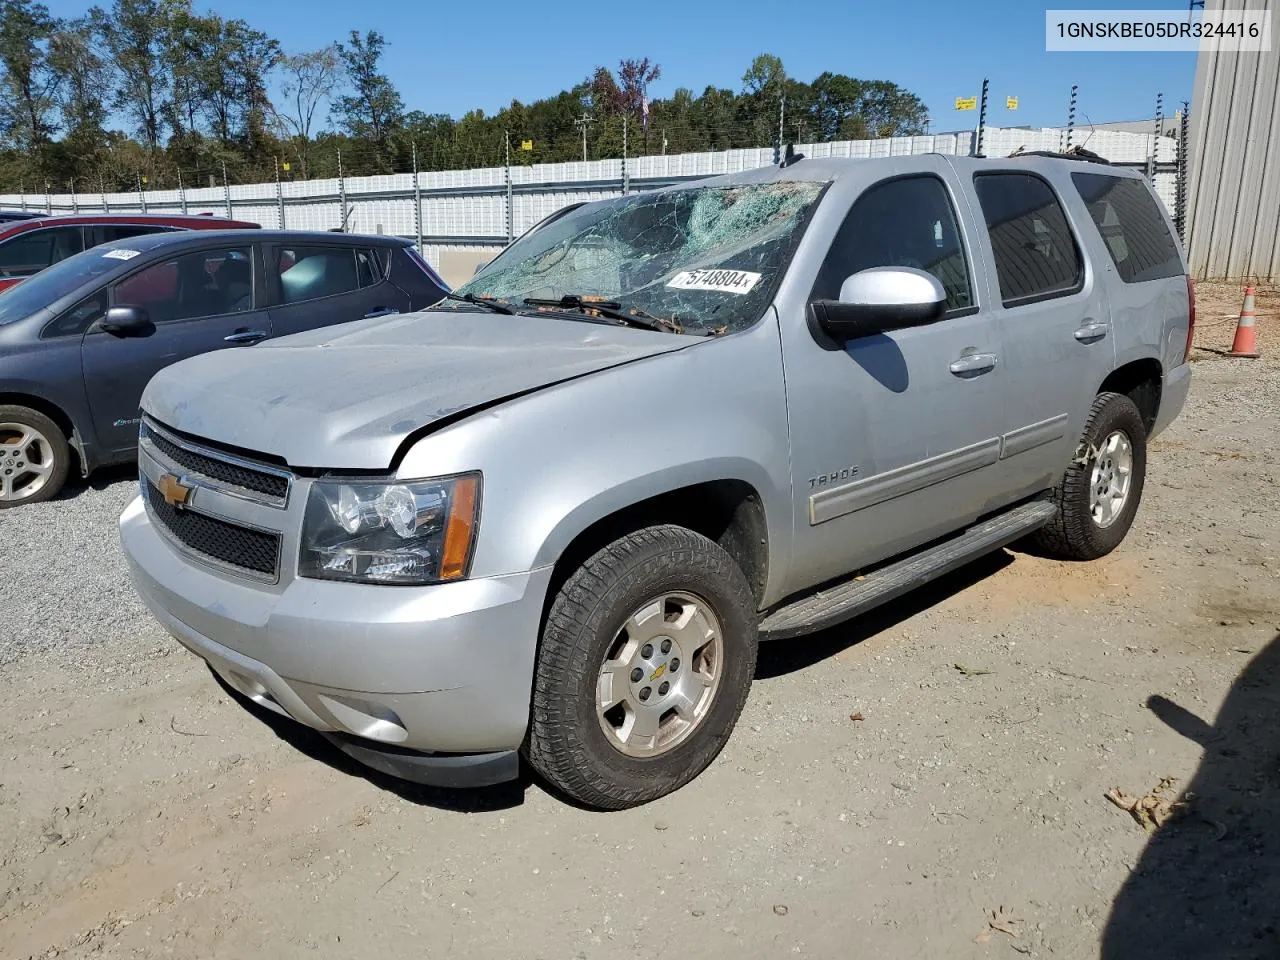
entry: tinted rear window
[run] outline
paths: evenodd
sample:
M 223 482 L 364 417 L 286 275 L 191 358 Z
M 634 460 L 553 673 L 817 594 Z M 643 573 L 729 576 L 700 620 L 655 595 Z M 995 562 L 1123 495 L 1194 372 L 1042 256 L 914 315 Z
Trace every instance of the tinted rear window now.
M 1072 179 L 1101 235 L 1122 280 L 1129 283 L 1181 276 L 1183 271 L 1179 250 L 1153 197 L 1143 182 L 1097 174 L 1073 173 Z

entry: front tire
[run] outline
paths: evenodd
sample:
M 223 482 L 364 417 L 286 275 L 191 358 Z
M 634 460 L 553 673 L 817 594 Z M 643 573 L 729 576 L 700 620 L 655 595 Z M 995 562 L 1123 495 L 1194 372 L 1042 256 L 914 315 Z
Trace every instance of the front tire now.
M 1133 401 L 1123 394 L 1104 392 L 1096 397 L 1087 420 L 1077 457 L 1052 493 L 1059 510 L 1053 520 L 1036 534 L 1035 543 L 1044 553 L 1064 559 L 1091 560 L 1107 555 L 1121 543 L 1133 523 L 1142 495 L 1145 477 L 1147 432 L 1141 415 Z
M 622 809 L 652 801 L 690 782 L 715 758 L 727 740 L 746 701 L 755 667 L 757 642 L 755 598 L 742 571 L 721 546 L 685 528 L 667 525 L 646 528 L 621 538 L 598 551 L 571 574 L 552 601 L 536 666 L 530 727 L 525 747 L 526 759 L 545 780 L 578 803 L 602 809 Z
M 50 418 L 30 408 L 14 405 L 0 405 L 0 510 L 48 500 L 57 494 L 64 485 L 70 462 L 70 451 L 66 436 Z

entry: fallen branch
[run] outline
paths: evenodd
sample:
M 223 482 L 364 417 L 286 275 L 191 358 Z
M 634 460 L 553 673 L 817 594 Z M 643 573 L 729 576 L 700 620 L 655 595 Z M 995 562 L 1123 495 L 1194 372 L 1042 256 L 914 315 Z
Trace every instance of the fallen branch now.
M 171 730 L 176 733 L 184 736 L 197 737 L 205 737 L 209 735 L 207 733 L 191 732 L 177 728 L 175 724 L 176 717 L 171 717 L 170 726 Z

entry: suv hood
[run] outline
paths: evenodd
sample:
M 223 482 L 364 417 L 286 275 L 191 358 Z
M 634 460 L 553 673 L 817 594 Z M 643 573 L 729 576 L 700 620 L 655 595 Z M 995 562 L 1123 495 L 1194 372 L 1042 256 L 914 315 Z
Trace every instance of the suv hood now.
M 406 437 L 442 419 L 619 364 L 681 349 L 700 341 L 690 337 L 546 317 L 473 313 L 429 312 L 330 327 L 265 342 L 254 347 L 222 350 L 188 359 L 162 370 L 151 380 L 143 396 L 142 409 L 162 423 L 195 436 L 281 457 L 293 467 L 384 470 Z

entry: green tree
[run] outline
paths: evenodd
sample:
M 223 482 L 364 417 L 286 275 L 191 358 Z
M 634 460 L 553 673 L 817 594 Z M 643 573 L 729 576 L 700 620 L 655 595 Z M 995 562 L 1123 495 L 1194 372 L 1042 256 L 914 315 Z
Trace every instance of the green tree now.
M 112 104 L 132 119 L 139 134 L 152 149 L 159 147 L 165 124 L 163 113 L 171 90 L 170 53 L 168 42 L 171 0 L 115 0 L 108 14 L 94 7 L 90 12 L 101 24 L 102 38 L 119 76 Z
M 278 65 L 282 75 L 281 90 L 283 104 L 272 108 L 272 118 L 278 133 L 290 143 L 299 163 L 302 179 L 309 177 L 311 148 L 314 125 L 323 105 L 332 100 L 340 78 L 341 63 L 336 45 L 331 45 L 315 51 L 285 55 L 280 58 Z
M 43 152 L 56 128 L 54 116 L 60 76 L 49 63 L 49 44 L 58 25 L 44 5 L 27 0 L 0 0 L 0 91 L 0 132 L 35 162 L 38 168 L 43 168 Z
M 348 44 L 336 44 L 337 52 L 342 61 L 347 82 L 353 92 L 335 99 L 333 110 L 347 134 L 354 138 L 370 141 L 374 147 L 376 160 L 384 162 L 391 132 L 400 125 L 404 111 L 401 96 L 381 69 L 381 58 L 387 42 L 377 31 L 369 31 L 362 38 L 357 31 L 351 31 Z

